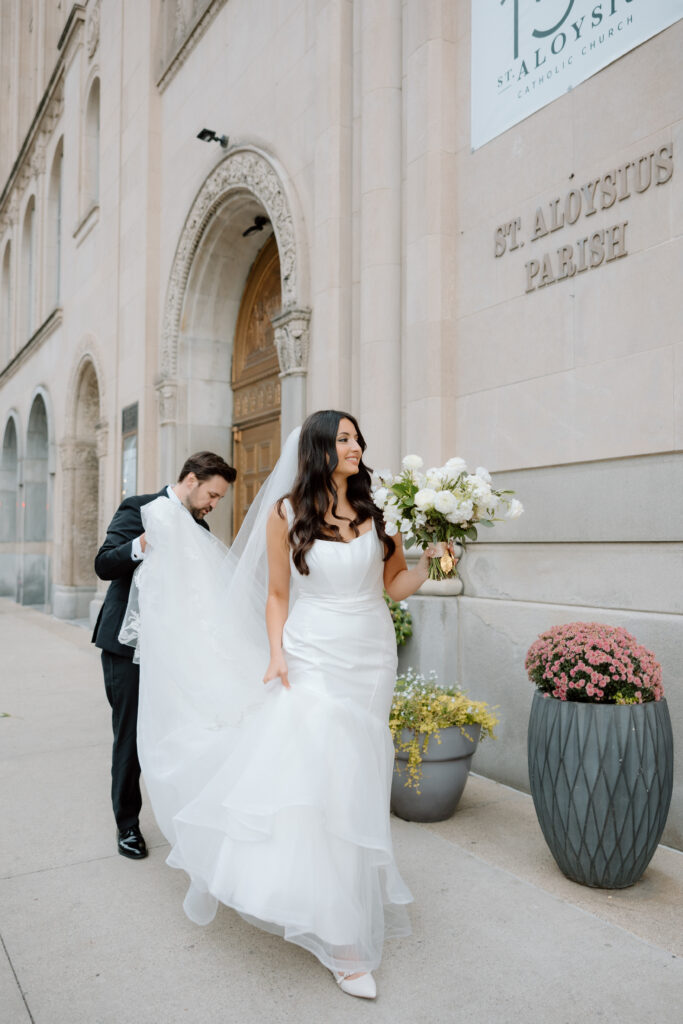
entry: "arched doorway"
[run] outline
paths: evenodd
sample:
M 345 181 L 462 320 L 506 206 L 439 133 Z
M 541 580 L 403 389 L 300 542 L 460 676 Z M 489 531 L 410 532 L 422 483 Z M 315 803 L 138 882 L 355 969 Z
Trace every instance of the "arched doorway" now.
M 32 404 L 28 424 L 23 477 L 23 550 L 20 599 L 22 604 L 48 606 L 50 582 L 50 560 L 48 546 L 49 507 L 48 438 L 48 420 L 44 398 L 38 393 Z
M 97 585 L 93 564 L 99 544 L 99 493 L 100 475 L 97 443 L 100 420 L 100 392 L 96 370 L 90 358 L 86 357 L 80 363 L 76 375 L 69 420 L 72 433 L 59 444 L 62 474 L 62 519 L 63 527 L 59 573 L 53 592 L 53 612 L 57 618 L 83 619 L 89 616 L 90 602 L 94 599 Z
M 236 533 L 257 492 L 278 458 L 280 449 L 280 394 L 279 365 L 272 321 L 281 308 L 280 260 L 275 239 L 272 235 L 259 253 L 251 269 L 244 290 L 236 326 L 232 375 L 233 401 L 233 459 L 238 474 L 234 490 L 234 529 Z
M 174 257 L 165 302 L 158 383 L 161 475 L 170 480 L 190 451 L 209 447 L 234 459 L 232 426 L 242 424 L 234 443 L 244 444 L 244 427 L 256 428 L 257 423 L 234 408 L 243 387 L 255 385 L 270 376 L 270 366 L 246 367 L 247 379 L 237 374 L 233 393 L 233 355 L 238 319 L 253 265 L 269 238 L 278 258 L 281 285 L 280 310 L 274 309 L 267 349 L 272 354 L 273 339 L 277 358 L 278 387 L 265 387 L 252 401 L 271 403 L 269 409 L 261 408 L 262 423 L 279 415 L 281 437 L 305 418 L 310 310 L 305 303 L 308 290 L 305 231 L 293 188 L 274 159 L 255 147 L 243 146 L 230 151 L 205 180 L 187 216 Z M 248 449 L 254 454 L 248 476 L 263 477 L 266 457 L 270 460 L 277 450 L 254 434 L 246 437 L 246 446 L 235 456 L 246 460 Z M 223 501 L 211 518 L 212 529 L 226 541 L 233 536 L 232 505 Z M 264 303 L 256 298 L 255 317 Z M 261 336 L 255 351 L 266 343 Z
M 247 191 L 231 192 L 208 222 L 196 252 L 188 280 L 178 339 L 177 364 L 178 429 L 176 465 L 166 473 L 171 479 L 189 453 L 203 449 L 215 450 L 238 466 L 239 476 L 230 501 L 222 502 L 211 516 L 211 528 L 222 540 L 231 541 L 243 515 L 242 463 L 250 466 L 259 439 L 253 429 L 268 424 L 269 436 L 279 433 L 280 399 L 279 365 L 270 317 L 281 311 L 280 265 L 277 242 L 263 206 Z M 274 463 L 280 448 L 278 435 L 274 444 L 261 443 L 258 454 L 261 479 Z M 248 429 L 246 437 L 233 431 L 235 425 Z M 267 449 L 271 452 L 268 467 L 263 466 Z M 261 229 L 251 230 L 258 223 Z
M 16 598 L 17 590 L 17 552 L 18 530 L 17 505 L 18 501 L 18 437 L 14 418 L 10 417 L 5 427 L 0 458 L 0 595 Z

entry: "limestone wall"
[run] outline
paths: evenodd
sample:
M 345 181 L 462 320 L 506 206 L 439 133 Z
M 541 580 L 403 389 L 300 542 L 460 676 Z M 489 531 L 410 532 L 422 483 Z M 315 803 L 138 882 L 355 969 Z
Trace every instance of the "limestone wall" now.
M 357 412 L 369 442 L 369 464 L 395 467 L 404 452 L 417 450 L 430 465 L 455 454 L 488 467 L 498 484 L 515 488 L 528 510 L 520 521 L 502 526 L 464 556 L 462 597 L 415 597 L 416 636 L 401 658 L 460 681 L 472 694 L 501 705 L 501 738 L 478 753 L 478 770 L 526 787 L 525 734 L 531 692 L 523 672 L 524 653 L 540 629 L 578 617 L 625 624 L 659 656 L 680 737 L 681 543 L 683 181 L 682 20 L 473 153 L 470 144 L 470 0 L 207 0 L 142 4 L 89 0 L 47 23 L 44 4 L 34 4 L 37 30 L 2 15 L 0 80 L 13 97 L 0 140 L 0 444 L 13 417 L 22 489 L 32 402 L 44 395 L 47 418 L 46 540 L 28 540 L 23 512 L 0 527 L 0 590 L 11 593 L 21 557 L 41 559 L 58 614 L 81 615 L 96 585 L 86 565 L 95 521 L 99 538 L 120 499 L 122 410 L 138 403 L 138 492 L 156 490 L 177 471 L 179 457 L 202 445 L 229 447 L 232 423 L 230 376 L 232 334 L 240 297 L 260 240 L 242 233 L 265 210 L 279 244 L 287 311 L 277 338 L 296 373 L 282 380 L 283 418 L 330 405 Z M 666 841 L 683 844 L 681 775 Z M 0 495 L 14 494 L 15 472 L 11 456 L 0 467 Z M 196 139 L 202 127 L 229 137 L 228 148 Z M 216 533 L 229 536 L 229 518 L 217 516 Z M 20 71 L 33 46 L 35 74 Z M 76 505 L 96 490 L 83 519 Z

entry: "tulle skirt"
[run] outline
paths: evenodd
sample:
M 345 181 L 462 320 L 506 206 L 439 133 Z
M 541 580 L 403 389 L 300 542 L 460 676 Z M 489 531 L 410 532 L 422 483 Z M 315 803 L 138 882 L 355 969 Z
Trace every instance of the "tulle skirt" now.
M 188 873 L 191 882 L 183 908 L 198 925 L 212 921 L 219 901 L 239 912 L 246 920 L 305 948 L 333 971 L 374 970 L 381 960 L 384 938 L 410 933 L 407 906 L 412 898 L 394 863 L 388 810 L 394 750 L 387 722 L 395 678 L 396 650 L 392 622 L 380 593 L 339 596 L 301 595 L 293 605 L 282 636 L 291 689 L 276 680 L 264 687 L 260 680 L 265 669 L 263 635 L 229 634 L 220 587 L 203 559 L 221 552 L 194 524 L 185 538 L 174 537 L 164 559 L 147 565 L 139 593 L 142 614 L 139 734 L 140 760 L 155 815 L 172 848 L 167 863 Z M 345 545 L 326 544 L 320 558 L 371 559 L 375 539 L 360 538 L 344 552 Z M 186 571 L 187 559 L 198 559 L 204 575 Z M 149 515 L 159 553 L 163 537 Z M 184 558 L 172 567 L 179 540 Z M 358 575 L 359 568 L 348 564 L 349 579 Z M 204 713 L 208 703 L 217 713 Z

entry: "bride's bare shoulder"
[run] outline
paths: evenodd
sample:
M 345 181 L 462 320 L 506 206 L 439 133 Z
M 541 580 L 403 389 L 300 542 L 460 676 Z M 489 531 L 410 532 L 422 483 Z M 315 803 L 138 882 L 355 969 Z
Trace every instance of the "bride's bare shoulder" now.
M 288 501 L 288 497 L 284 496 L 276 501 L 271 508 L 268 518 L 268 524 L 276 527 L 279 523 L 281 528 L 287 525 L 289 515 L 291 511 L 291 506 Z

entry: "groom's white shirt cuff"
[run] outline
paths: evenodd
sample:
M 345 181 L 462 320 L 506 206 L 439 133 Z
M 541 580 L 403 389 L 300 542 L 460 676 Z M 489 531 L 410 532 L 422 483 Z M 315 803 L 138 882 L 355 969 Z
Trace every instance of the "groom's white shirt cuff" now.
M 135 537 L 132 542 L 131 558 L 135 562 L 144 560 L 145 554 L 141 546 L 140 537 Z M 166 490 L 168 497 L 177 504 L 182 505 L 182 503 L 174 491 L 171 485 L 167 485 Z

